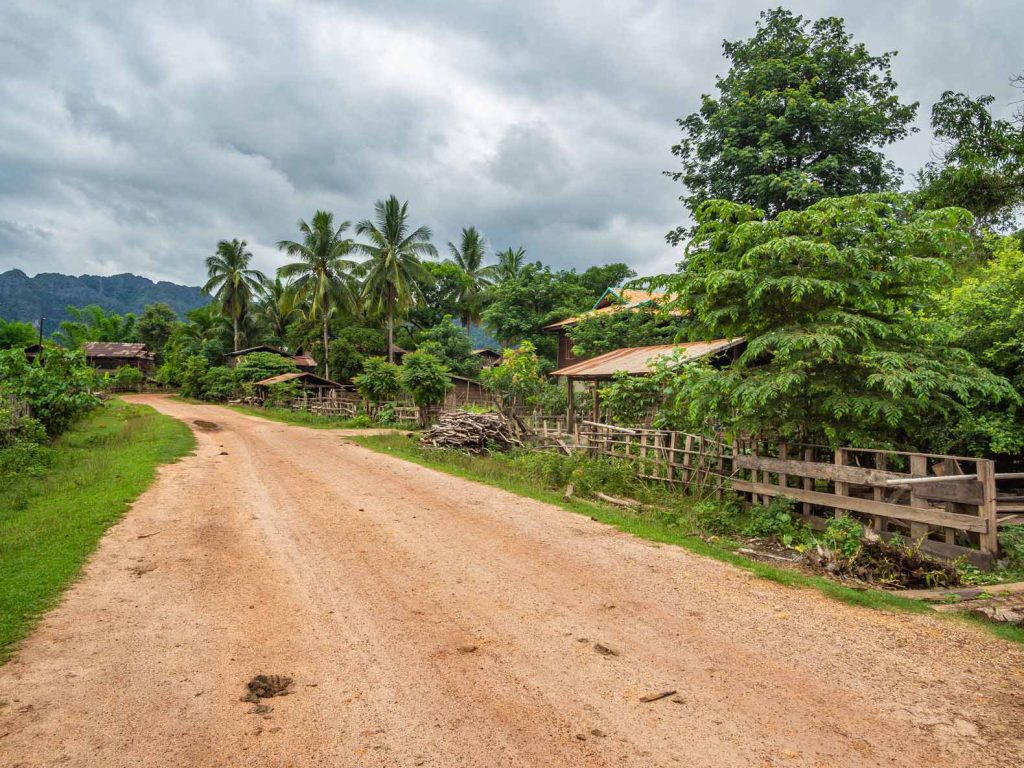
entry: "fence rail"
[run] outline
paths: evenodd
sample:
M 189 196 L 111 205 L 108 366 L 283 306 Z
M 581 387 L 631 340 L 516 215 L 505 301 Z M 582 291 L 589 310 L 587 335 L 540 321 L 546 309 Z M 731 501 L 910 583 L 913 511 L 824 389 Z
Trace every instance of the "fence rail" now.
M 570 434 L 557 423 L 549 430 L 547 421 L 541 422 L 540 436 L 542 444 L 633 461 L 639 477 L 703 493 L 713 491 L 719 498 L 727 487 L 740 494 L 746 503 L 768 505 L 774 498 L 785 497 L 796 502 L 795 514 L 813 528 L 824 528 L 831 517 L 851 516 L 886 539 L 899 535 L 920 545 L 922 550 L 949 560 L 962 557 L 979 566 L 988 567 L 998 555 L 998 529 L 1007 525 L 1024 523 L 1024 494 L 999 493 L 999 484 L 1024 479 L 1021 473 L 997 474 L 991 459 L 845 447 L 834 450 L 823 446 L 774 444 L 751 440 L 723 441 L 720 437 L 635 427 L 626 427 L 584 420 Z

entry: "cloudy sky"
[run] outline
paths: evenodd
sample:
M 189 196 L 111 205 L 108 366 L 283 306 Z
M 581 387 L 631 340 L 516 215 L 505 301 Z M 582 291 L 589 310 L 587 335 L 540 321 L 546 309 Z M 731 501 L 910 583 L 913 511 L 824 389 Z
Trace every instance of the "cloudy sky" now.
M 324 207 L 353 222 L 369 215 L 373 201 L 392 193 L 409 200 L 415 224 L 429 224 L 439 247 L 472 223 L 497 247 L 524 246 L 530 257 L 563 267 L 624 260 L 644 274 L 669 268 L 679 255 L 664 243 L 664 233 L 685 220 L 677 186 L 660 173 L 675 166 L 669 148 L 679 138 L 674 120 L 694 110 L 724 66 L 720 41 L 748 36 L 764 3 L 741 0 L 412 2 L 118 2 L 0 0 L 0 269 L 106 274 L 128 271 L 194 285 L 202 279 L 202 260 L 222 237 L 247 239 L 260 267 L 270 271 L 282 262 L 272 244 L 294 234 L 294 221 Z M 1008 76 L 1024 69 L 1019 43 L 1024 6 L 1011 0 L 863 0 L 859 2 L 789 2 L 788 8 L 810 15 L 845 15 L 849 30 L 875 52 L 898 49 L 894 69 L 903 99 L 920 101 L 920 133 L 889 150 L 903 170 L 913 172 L 929 158 L 928 109 L 944 89 L 994 94 L 1001 113 L 1014 110 Z

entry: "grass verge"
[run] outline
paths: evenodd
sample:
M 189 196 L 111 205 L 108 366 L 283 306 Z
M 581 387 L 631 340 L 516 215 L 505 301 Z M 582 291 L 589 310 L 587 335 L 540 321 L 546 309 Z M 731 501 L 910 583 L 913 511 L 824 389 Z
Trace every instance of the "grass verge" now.
M 855 589 L 826 578 L 797 570 L 777 567 L 748 558 L 734 551 L 727 539 L 709 540 L 691 534 L 670 523 L 626 510 L 580 499 L 565 500 L 561 491 L 541 486 L 535 476 L 519 472 L 506 461 L 489 456 L 475 456 L 453 451 L 434 451 L 422 448 L 413 440 L 402 435 L 352 436 L 352 441 L 368 449 L 398 457 L 417 464 L 495 487 L 584 515 L 646 540 L 683 547 L 699 555 L 725 562 L 765 579 L 790 587 L 817 589 L 822 594 L 847 604 L 876 609 L 930 615 L 936 618 L 967 622 L 981 627 L 1003 639 L 1024 644 L 1024 628 L 994 623 L 966 614 L 934 612 L 926 603 L 878 589 Z
M 349 418 L 337 416 L 326 416 L 314 414 L 304 411 L 294 411 L 285 408 L 244 406 L 240 405 L 223 405 L 226 407 L 244 414 L 293 425 L 322 429 L 394 428 L 399 429 L 409 429 L 412 425 L 401 423 L 390 425 L 384 425 L 371 421 L 366 417 Z
M 195 441 L 187 425 L 146 406 L 128 404 L 115 399 L 93 412 L 57 440 L 52 446 L 52 465 L 40 476 L 17 476 L 0 487 L 0 664 L 9 658 L 16 643 L 27 635 L 41 613 L 55 605 L 62 591 L 77 577 L 83 564 L 109 526 L 118 521 L 138 495 L 152 482 L 158 465 L 176 460 L 194 449 Z

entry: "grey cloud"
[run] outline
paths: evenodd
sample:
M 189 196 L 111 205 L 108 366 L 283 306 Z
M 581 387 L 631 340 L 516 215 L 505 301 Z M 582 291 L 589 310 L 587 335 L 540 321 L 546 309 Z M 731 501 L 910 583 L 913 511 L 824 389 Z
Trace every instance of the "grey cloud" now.
M 763 3 L 702 0 L 607 2 L 420 2 L 359 3 L 303 1 L 135 3 L 114 10 L 100 0 L 57 3 L 9 0 L 0 7 L 0 262 L 0 268 L 109 273 L 128 271 L 194 284 L 202 280 L 202 259 L 222 237 L 247 239 L 264 270 L 281 263 L 273 243 L 294 233 L 294 222 L 322 207 L 353 221 L 369 215 L 373 201 L 392 192 L 409 200 L 416 222 L 430 225 L 439 244 L 456 237 L 461 226 L 481 227 L 495 248 L 524 245 L 530 257 L 565 267 L 610 260 L 630 262 L 640 272 L 670 269 L 680 255 L 664 243 L 664 232 L 684 222 L 678 187 L 660 174 L 675 164 L 668 148 L 678 139 L 675 119 L 693 110 L 724 68 L 720 40 L 748 35 Z M 993 93 L 1011 111 L 1008 76 L 1020 67 L 1016 37 L 1024 12 L 1011 2 L 861 2 L 789 2 L 806 15 L 845 14 L 851 32 L 875 51 L 900 49 L 894 68 L 903 99 L 922 101 L 918 126 L 927 128 L 928 108 L 944 88 Z M 930 138 L 924 131 L 890 150 L 896 163 L 911 173 L 929 158 Z

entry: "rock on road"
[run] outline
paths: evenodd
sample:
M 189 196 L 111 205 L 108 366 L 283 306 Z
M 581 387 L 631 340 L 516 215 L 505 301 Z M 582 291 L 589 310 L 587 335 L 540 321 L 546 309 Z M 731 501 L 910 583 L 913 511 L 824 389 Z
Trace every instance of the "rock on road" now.
M 839 604 L 811 590 L 783 587 L 675 547 L 654 545 L 566 511 L 361 449 L 334 432 L 277 424 L 216 407 L 144 395 L 133 398 L 186 421 L 216 421 L 219 431 L 197 431 L 197 454 L 168 467 L 103 541 L 79 580 L 0 674 L 0 766 L 916 766 L 1018 766 L 1024 764 L 1024 652 L 965 624 L 924 616 L 896 615 Z M 257 715 L 240 698 L 250 677 L 262 673 L 294 677 L 293 695 L 264 700 L 273 711 Z M 671 689 L 677 694 L 644 704 L 640 698 Z

